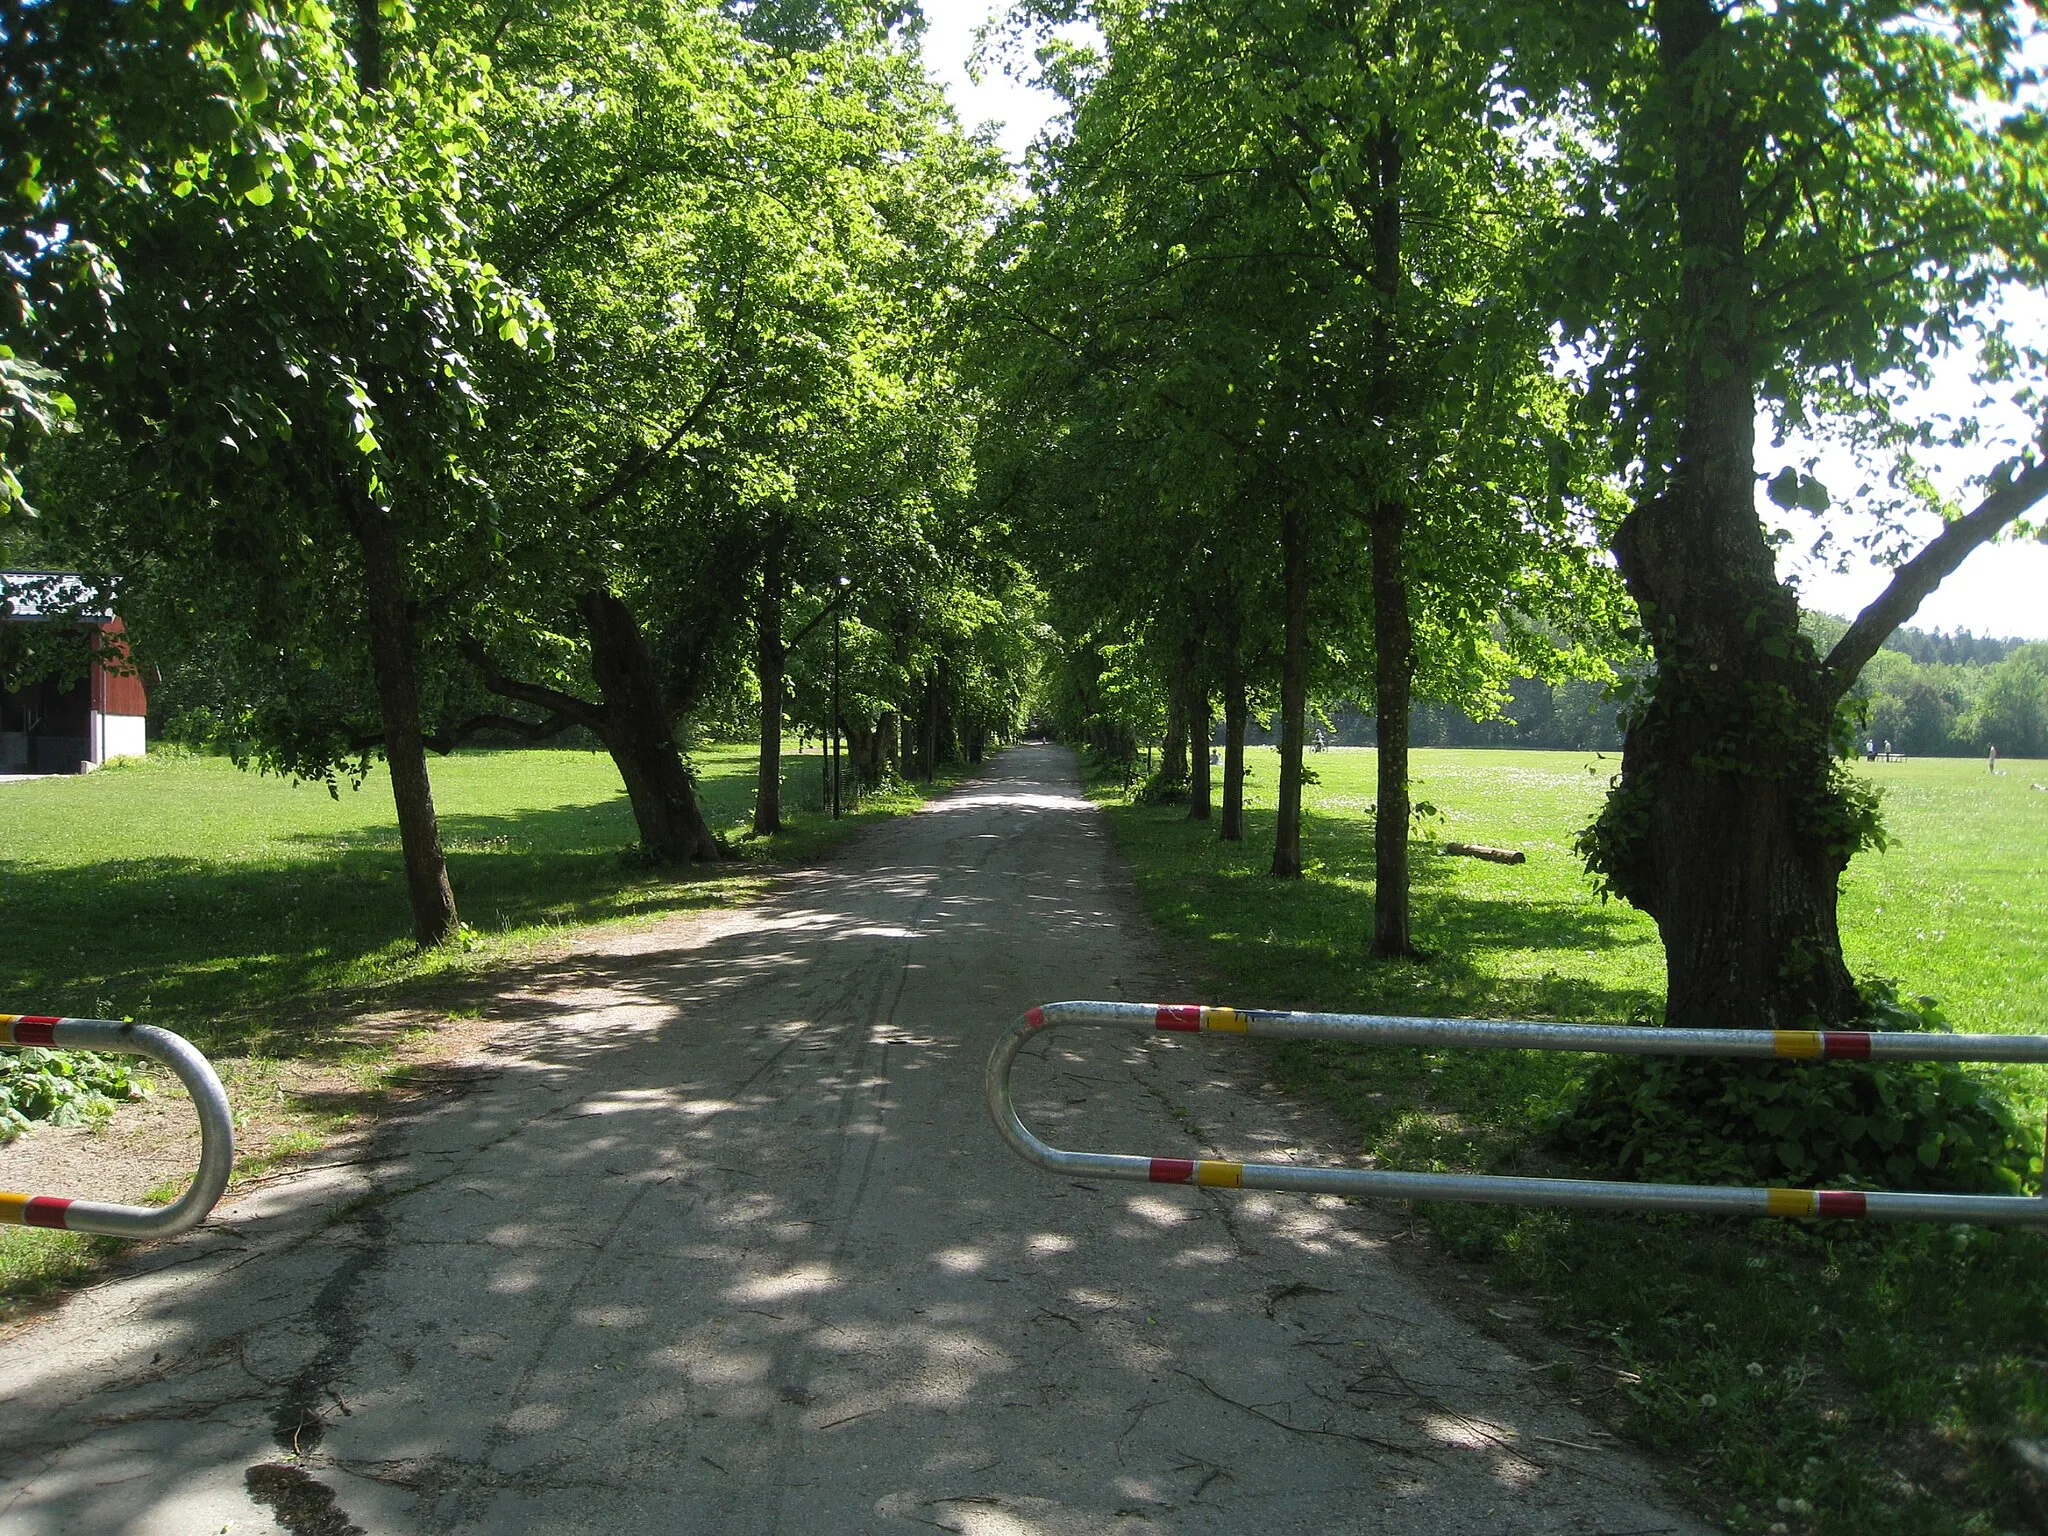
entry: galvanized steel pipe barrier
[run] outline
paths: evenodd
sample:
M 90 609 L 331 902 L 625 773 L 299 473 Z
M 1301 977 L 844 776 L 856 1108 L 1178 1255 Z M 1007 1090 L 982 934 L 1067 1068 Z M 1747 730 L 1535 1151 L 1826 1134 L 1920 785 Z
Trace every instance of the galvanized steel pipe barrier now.
M 1009 1075 L 1025 1042 L 1052 1028 L 1091 1025 L 1157 1032 L 1349 1041 L 1358 1044 L 1793 1060 L 1929 1060 L 2048 1063 L 2048 1035 L 1700 1030 L 1246 1010 L 1221 1007 L 1075 1001 L 1048 1004 L 1025 1012 L 997 1041 L 986 1068 L 985 1095 L 998 1132 L 1020 1157 L 1050 1172 L 1099 1178 L 1389 1199 L 1420 1199 L 1649 1212 L 1694 1212 L 1736 1216 L 1831 1217 L 2048 1226 L 2048 1198 L 1640 1183 L 1575 1179 L 1402 1172 L 1067 1151 L 1049 1146 L 1024 1125 L 1013 1102 Z
M 105 1020 L 0 1014 L 0 1046 L 92 1050 L 145 1056 L 163 1063 L 181 1080 L 197 1108 L 202 1134 L 200 1164 L 191 1184 L 177 1201 L 162 1207 L 132 1206 L 91 1200 L 0 1191 L 0 1222 L 135 1239 L 165 1237 L 188 1231 L 206 1218 L 226 1187 L 233 1163 L 233 1128 L 230 1107 L 217 1076 L 203 1055 L 180 1036 L 159 1028 Z

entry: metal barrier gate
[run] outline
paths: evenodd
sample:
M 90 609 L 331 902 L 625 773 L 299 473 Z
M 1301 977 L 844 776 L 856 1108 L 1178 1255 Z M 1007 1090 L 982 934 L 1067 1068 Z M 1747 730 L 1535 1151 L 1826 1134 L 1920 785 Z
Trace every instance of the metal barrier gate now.
M 1688 1030 L 1245 1010 L 1220 1007 L 1076 1001 L 1030 1009 L 998 1039 L 986 1067 L 985 1092 L 991 1115 L 1004 1140 L 1025 1160 L 1051 1172 L 1114 1179 L 1390 1199 L 1420 1199 L 1649 1212 L 1697 1212 L 1736 1216 L 1831 1217 L 2048 1226 L 2048 1198 L 1692 1185 L 1335 1168 L 1065 1151 L 1049 1146 L 1026 1128 L 1015 1108 L 1008 1079 L 1025 1042 L 1054 1027 L 1100 1025 L 1169 1033 L 1216 1033 L 1280 1039 L 1327 1039 L 1366 1044 L 1796 1060 L 1926 1060 L 2048 1063 L 2048 1035 Z
M 114 1021 L 0 1014 L 0 1046 L 92 1050 L 146 1056 L 167 1065 L 185 1086 L 198 1112 L 202 1135 L 201 1161 L 191 1184 L 177 1201 L 162 1207 L 134 1206 L 72 1198 L 0 1191 L 0 1224 L 27 1225 L 134 1239 L 165 1237 L 188 1231 L 206 1218 L 226 1187 L 233 1163 L 233 1127 L 230 1107 L 215 1072 L 201 1053 L 177 1034 L 158 1028 Z

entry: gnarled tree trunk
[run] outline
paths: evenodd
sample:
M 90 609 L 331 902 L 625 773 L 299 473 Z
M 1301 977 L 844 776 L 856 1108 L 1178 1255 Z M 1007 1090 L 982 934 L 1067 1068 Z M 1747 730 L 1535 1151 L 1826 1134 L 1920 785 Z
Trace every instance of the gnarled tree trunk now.
M 1649 697 L 1629 727 L 1617 789 L 1581 844 L 1610 887 L 1655 918 L 1667 952 L 1667 1022 L 1677 1027 L 1781 1027 L 1849 1020 L 1860 1010 L 1837 930 L 1838 884 L 1870 811 L 1834 780 L 1830 739 L 1834 702 L 1808 644 L 1798 633 L 1797 598 L 1780 582 L 1755 509 L 1755 291 L 1746 251 L 1745 162 L 1748 135 L 1739 95 L 1701 83 L 1723 22 L 1712 0 L 1661 0 L 1652 12 L 1672 101 L 1698 104 L 1674 136 L 1673 191 L 1681 251 L 1682 368 L 1675 470 L 1664 492 L 1633 510 L 1614 540 L 1618 565 L 1649 630 L 1657 665 Z
M 604 700 L 601 733 L 619 769 L 633 807 L 644 850 L 653 858 L 673 862 L 716 859 L 722 853 L 697 804 L 691 779 L 675 740 L 674 724 L 647 643 L 629 606 L 607 590 L 591 590 L 579 595 L 578 604 L 591 643 L 593 673 Z

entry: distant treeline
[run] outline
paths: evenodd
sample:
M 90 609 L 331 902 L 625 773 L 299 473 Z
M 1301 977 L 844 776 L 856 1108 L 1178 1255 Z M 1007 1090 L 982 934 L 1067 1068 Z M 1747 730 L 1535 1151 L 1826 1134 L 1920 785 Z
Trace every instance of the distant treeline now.
M 1906 628 L 1896 632 L 1866 668 L 1854 691 L 1866 713 L 1861 737 L 1912 756 L 1982 755 L 1994 743 L 2004 757 L 2048 757 L 2048 643 Z M 1623 742 L 1618 706 L 1601 685 L 1576 680 L 1554 685 L 1535 679 L 1517 679 L 1500 717 L 1480 720 L 1457 708 L 1417 701 L 1411 739 L 1417 747 L 1618 750 Z M 1327 735 L 1332 745 L 1375 745 L 1371 710 L 1349 700 L 1326 710 Z M 1823 653 L 1847 629 L 1847 621 L 1831 614 L 1808 614 L 1803 626 Z
M 1908 629 L 1899 631 L 1865 668 L 1853 693 L 1866 705 L 1864 738 L 1899 752 L 1919 756 L 1980 755 L 1995 745 L 2003 757 L 2048 757 L 2048 642 L 1980 639 L 1963 630 L 1951 636 Z M 1848 626 L 1832 615 L 1808 615 L 1806 629 L 1823 649 Z

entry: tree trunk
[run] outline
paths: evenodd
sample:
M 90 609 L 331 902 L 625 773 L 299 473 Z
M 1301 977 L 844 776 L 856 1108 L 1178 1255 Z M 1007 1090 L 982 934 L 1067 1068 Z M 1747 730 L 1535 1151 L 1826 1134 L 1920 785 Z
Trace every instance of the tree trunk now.
M 365 92 L 382 90 L 385 78 L 383 24 L 379 0 L 355 0 L 356 30 L 354 51 L 358 86 Z
M 899 715 L 895 709 L 884 709 L 879 716 L 872 764 L 874 781 L 878 783 L 899 767 Z
M 1246 686 L 1243 663 L 1238 648 L 1238 636 L 1234 631 L 1229 637 L 1229 653 L 1226 661 L 1224 696 L 1225 737 L 1223 786 L 1219 838 L 1228 841 L 1242 841 L 1244 837 L 1244 760 L 1247 714 Z
M 873 727 L 857 721 L 849 721 L 846 728 L 847 754 L 852 786 L 856 788 L 871 788 L 881 783 L 886 775 L 886 767 L 893 753 L 895 718 L 893 711 L 883 711 Z
M 345 508 L 364 560 L 365 615 L 384 738 L 383 748 L 390 772 L 415 937 L 423 948 L 440 944 L 458 932 L 459 919 L 441 845 L 426 761 L 415 665 L 414 641 L 401 548 L 387 512 L 350 486 L 342 491 Z
M 1188 708 L 1190 763 L 1188 820 L 1208 822 L 1212 815 L 1212 779 L 1210 757 L 1210 740 L 1213 730 L 1211 703 L 1204 688 L 1198 687 L 1190 691 Z
M 1189 765 L 1186 696 L 1181 677 L 1177 676 L 1171 680 L 1168 690 L 1167 721 L 1161 749 L 1160 782 L 1170 785 L 1179 785 L 1187 783 Z
M 935 666 L 927 676 L 921 712 L 919 749 L 923 779 L 929 783 L 935 776 L 939 758 L 940 746 L 942 703 L 940 695 L 941 684 L 939 669 Z
M 1414 955 L 1410 931 L 1409 882 L 1409 733 L 1413 655 L 1408 586 L 1404 562 L 1407 505 L 1393 500 L 1378 503 L 1372 514 L 1371 557 L 1375 644 L 1375 695 L 1377 790 L 1375 820 L 1375 871 L 1373 955 L 1387 959 Z
M 782 581 L 780 551 L 772 548 L 764 565 L 755 614 L 757 674 L 760 696 L 760 745 L 753 831 L 761 836 L 781 831 L 780 796 L 782 774 L 781 739 L 783 729 L 786 652 L 782 634 Z
M 1271 874 L 1284 878 L 1298 878 L 1302 875 L 1301 827 L 1303 756 L 1308 665 L 1309 572 L 1307 516 L 1297 501 L 1290 499 L 1282 515 L 1284 644 L 1282 661 L 1280 766 L 1275 845 Z
M 604 701 L 604 738 L 625 783 L 646 855 L 662 862 L 717 859 L 722 852 L 699 809 L 691 780 L 675 740 L 673 723 L 646 641 L 629 606 L 606 590 L 584 592 L 577 601 L 591 642 L 593 672 Z
M 1387 959 L 1414 954 L 1410 931 L 1408 846 L 1410 821 L 1409 774 L 1410 695 L 1413 672 L 1413 637 L 1405 554 L 1409 506 L 1395 498 L 1380 499 L 1369 516 L 1375 660 L 1376 771 L 1374 930 L 1370 953 Z M 1372 282 L 1379 302 L 1373 328 L 1377 414 L 1384 420 L 1399 415 L 1401 382 L 1397 366 L 1400 324 L 1405 146 L 1397 123 L 1384 119 L 1373 136 Z
M 1667 1022 L 1678 1027 L 1797 1027 L 1853 1020 L 1861 1008 L 1842 955 L 1836 916 L 1840 874 L 1874 822 L 1874 808 L 1836 782 L 1830 741 L 1834 703 L 1808 643 L 1798 634 L 1796 596 L 1776 580 L 1772 555 L 1755 511 L 1755 293 L 1746 253 L 1744 102 L 1737 93 L 1699 88 L 1699 72 L 1718 56 L 1719 16 L 1711 0 L 1660 0 L 1652 14 L 1671 100 L 1706 104 L 1680 120 L 1671 156 L 1682 274 L 1675 312 L 1685 316 L 1676 462 L 1667 487 L 1631 512 L 1613 542 L 1619 568 L 1645 620 L 1657 664 L 1648 699 L 1629 725 L 1618 786 L 1580 846 L 1611 889 L 1654 916 L 1667 952 Z

